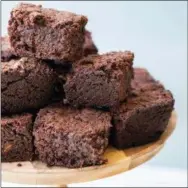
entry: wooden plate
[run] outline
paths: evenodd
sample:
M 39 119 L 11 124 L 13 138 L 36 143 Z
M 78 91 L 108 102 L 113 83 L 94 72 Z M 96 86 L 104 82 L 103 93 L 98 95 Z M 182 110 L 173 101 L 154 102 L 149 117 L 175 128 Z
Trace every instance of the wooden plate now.
M 158 141 L 140 147 L 136 147 L 124 150 L 118 150 L 114 148 L 110 147 L 106 150 L 105 156 L 108 160 L 108 163 L 104 165 L 98 166 L 87 167 L 79 169 L 70 169 L 59 167 L 53 167 L 49 168 L 44 164 L 38 161 L 30 162 L 21 162 L 22 166 L 20 167 L 17 166 L 18 162 L 14 163 L 2 163 L 2 180 L 6 182 L 37 185 L 64 185 L 74 183 L 90 181 L 107 177 L 123 172 L 127 171 L 134 168 L 150 159 L 156 155 L 161 149 L 164 145 L 165 142 L 172 133 L 175 128 L 176 122 L 176 116 L 175 112 L 173 112 L 166 130 L 163 134 Z

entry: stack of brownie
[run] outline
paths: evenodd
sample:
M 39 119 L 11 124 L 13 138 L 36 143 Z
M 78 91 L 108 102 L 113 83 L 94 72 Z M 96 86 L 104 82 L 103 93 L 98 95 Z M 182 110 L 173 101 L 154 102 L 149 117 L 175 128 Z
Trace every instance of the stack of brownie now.
M 1 111 L 2 115 L 1 122 L 1 156 L 2 162 L 29 161 L 36 159 L 41 161 L 50 166 L 62 166 L 72 168 L 103 164 L 108 161 L 102 156 L 109 144 L 119 149 L 142 145 L 157 140 L 166 128 L 174 105 L 174 100 L 171 92 L 165 89 L 163 85 L 152 77 L 146 69 L 133 67 L 134 54 L 129 51 L 113 52 L 98 54 L 97 48 L 92 39 L 91 33 L 85 29 L 88 20 L 85 16 L 63 11 L 43 8 L 32 4 L 22 3 L 12 10 L 8 28 L 9 36 L 1 37 L 1 64 L 2 68 L 1 75 Z

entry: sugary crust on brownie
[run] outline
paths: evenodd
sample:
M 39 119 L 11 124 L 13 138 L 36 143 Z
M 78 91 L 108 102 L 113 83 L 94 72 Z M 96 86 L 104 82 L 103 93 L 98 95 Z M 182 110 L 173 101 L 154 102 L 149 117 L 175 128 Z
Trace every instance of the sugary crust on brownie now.
M 92 67 L 96 70 L 102 69 L 112 71 L 126 67 L 132 67 L 133 62 L 134 58 L 134 54 L 132 52 L 128 51 L 123 51 L 125 52 L 111 52 L 100 55 L 92 55 L 83 58 L 76 63 L 75 62 L 74 67 L 79 69 L 83 64 L 83 66 Z
M 82 57 L 83 53 L 84 33 L 84 28 L 87 22 L 87 18 L 85 16 L 79 15 L 64 11 L 58 11 L 54 9 L 50 9 L 42 8 L 42 6 L 22 3 L 12 10 L 11 15 L 9 22 L 8 33 L 9 31 L 10 41 L 12 46 L 18 55 L 23 56 L 30 57 L 34 57 L 42 59 L 50 59 L 68 61 L 74 61 Z
M 64 166 L 70 168 L 74 168 L 86 166 L 103 164 L 106 160 L 103 158 L 103 154 L 108 144 L 108 139 L 111 125 L 110 122 L 111 117 L 108 113 L 97 111 L 93 109 L 74 109 L 70 107 L 66 106 L 62 106 L 62 104 L 55 104 L 41 110 L 40 111 L 35 122 L 34 128 L 34 132 L 36 152 L 38 155 L 40 160 L 46 163 L 51 166 L 55 165 L 60 166 Z M 45 135 L 43 134 L 45 131 Z
M 139 110 L 141 109 L 148 108 L 156 105 L 163 106 L 170 104 L 173 104 L 173 98 L 171 92 L 166 90 L 157 90 L 151 91 L 153 90 L 149 90 L 147 91 L 141 92 L 136 96 L 129 97 L 129 98 L 126 102 L 122 104 L 119 110 L 119 113 L 131 113 L 132 109 L 134 112 L 137 108 Z
M 126 98 L 128 91 L 130 87 L 130 82 L 133 77 L 132 66 L 134 54 L 128 51 L 124 52 L 114 52 L 108 53 L 101 55 L 92 55 L 88 56 L 73 64 L 73 69 L 71 73 L 67 75 L 67 79 L 64 87 L 66 98 L 70 104 L 74 105 L 89 106 L 98 106 L 96 107 L 104 106 L 108 106 L 106 107 L 117 105 L 118 103 Z
M 35 124 L 35 128 L 39 126 L 44 123 L 49 127 L 51 127 L 51 126 L 55 129 L 59 131 L 63 131 L 65 134 L 68 133 L 74 132 L 76 134 L 86 134 L 87 132 L 96 133 L 94 132 L 99 132 L 104 129 L 108 129 L 109 128 L 110 116 L 108 112 L 98 111 L 94 109 L 82 108 L 84 109 L 76 109 L 69 106 L 65 106 L 61 103 L 56 103 L 52 105 L 51 105 L 40 110 Z M 100 125 L 103 124 L 103 126 Z
M 18 17 L 18 19 L 23 19 L 24 23 L 27 27 L 27 24 L 35 24 L 35 22 L 40 21 L 47 21 L 44 23 L 47 27 L 48 25 L 55 28 L 59 25 L 63 26 L 68 25 L 72 23 L 76 23 L 81 25 L 83 24 L 84 26 L 87 22 L 87 18 L 85 16 L 79 15 L 66 11 L 60 11 L 53 9 L 49 8 L 43 8 L 42 5 L 36 5 L 28 3 L 20 3 L 18 6 L 13 9 L 11 14 L 12 14 L 13 17 Z M 19 16 L 25 16 L 25 19 L 22 17 Z M 38 23 L 41 24 L 43 23 Z

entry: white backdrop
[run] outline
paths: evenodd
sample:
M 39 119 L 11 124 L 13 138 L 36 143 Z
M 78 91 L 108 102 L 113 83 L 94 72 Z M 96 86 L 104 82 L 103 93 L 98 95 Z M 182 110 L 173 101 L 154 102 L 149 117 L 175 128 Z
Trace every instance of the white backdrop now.
M 42 1 L 44 2 L 33 2 L 35 3 L 44 5 L 44 7 L 56 8 L 60 10 L 67 10 L 86 15 L 88 16 L 89 20 L 87 27 L 91 32 L 92 30 L 94 40 L 101 52 L 105 52 L 113 50 L 132 50 L 135 54 L 135 66 L 145 67 L 158 79 L 163 82 L 165 86 L 173 92 L 176 102 L 175 107 L 178 114 L 178 125 L 176 130 L 161 153 L 154 159 L 149 162 L 149 164 L 166 166 L 171 167 L 186 168 L 187 150 L 187 72 L 187 9 L 186 11 L 187 2 L 172 2 L 168 1 L 164 2 L 160 1 L 144 2 L 126 2 L 121 1 L 115 2 L 98 2 L 92 1 L 88 2 L 84 1 L 80 2 Z M 7 25 L 11 9 L 19 2 L 17 1 L 4 2 L 2 4 L 2 20 L 2 35 L 7 34 Z

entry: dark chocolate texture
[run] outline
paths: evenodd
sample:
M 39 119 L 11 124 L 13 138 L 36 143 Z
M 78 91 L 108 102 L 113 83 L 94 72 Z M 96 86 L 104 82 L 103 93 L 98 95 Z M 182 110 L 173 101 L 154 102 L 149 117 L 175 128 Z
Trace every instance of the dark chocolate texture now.
M 73 64 L 73 68 L 72 73 L 68 74 L 66 82 L 64 88 L 66 99 L 68 103 L 74 106 L 85 106 L 104 107 L 108 107 L 118 105 L 120 101 L 122 101 L 127 97 L 130 86 L 131 80 L 133 76 L 132 66 L 133 62 L 134 54 L 128 51 L 123 52 L 114 52 L 108 53 L 101 55 L 92 55 L 88 56 Z
M 33 57 L 41 59 L 49 59 L 56 60 L 69 61 L 73 62 L 83 56 L 84 32 L 84 28 L 87 22 L 87 17 L 64 11 L 60 11 L 53 9 L 42 8 L 42 5 L 35 5 L 27 3 L 20 3 L 17 7 L 12 10 L 11 15 L 9 22 L 8 32 L 10 37 L 10 41 L 11 45 L 14 49 L 17 54 L 22 57 Z
M 34 132 L 36 152 L 40 160 L 46 163 L 51 166 L 62 166 L 70 168 L 74 168 L 95 165 L 99 165 L 104 163 L 103 153 L 108 145 L 108 139 L 111 125 L 110 122 L 111 118 L 109 113 L 105 112 L 97 111 L 93 109 L 75 109 L 67 106 L 63 106 L 59 103 L 60 104 L 54 104 L 50 106 L 40 110 L 36 119 L 34 126 Z
M 5 116 L 1 117 L 1 161 L 4 162 L 10 162 L 27 161 L 31 161 L 33 156 L 33 139 L 32 135 L 33 123 L 32 115 L 27 113 L 24 113 L 19 115 Z
M 136 85 L 132 85 L 133 90 L 137 92 L 132 95 L 130 95 L 127 101 L 123 102 L 118 109 L 112 109 L 113 123 L 113 127 L 111 136 L 111 140 L 112 145 L 120 149 L 124 149 L 124 148 L 146 144 L 153 141 L 157 140 L 166 128 L 173 109 L 174 104 L 174 100 L 172 94 L 168 91 L 164 89 L 164 87 L 157 82 L 150 76 L 146 70 L 142 69 L 141 72 L 137 70 L 133 72 L 135 72 L 135 79 L 137 79 L 137 87 L 142 89 L 133 88 Z
M 38 60 L 34 58 L 29 58 L 23 57 L 25 58 L 13 59 L 9 60 L 11 61 L 3 62 L 1 65 L 2 70 L 1 73 L 1 113 L 6 114 L 17 113 L 33 109 L 39 108 L 48 103 L 49 100 L 53 94 L 54 90 L 54 84 L 56 81 L 56 77 L 52 68 L 49 67 L 46 63 L 41 60 Z

